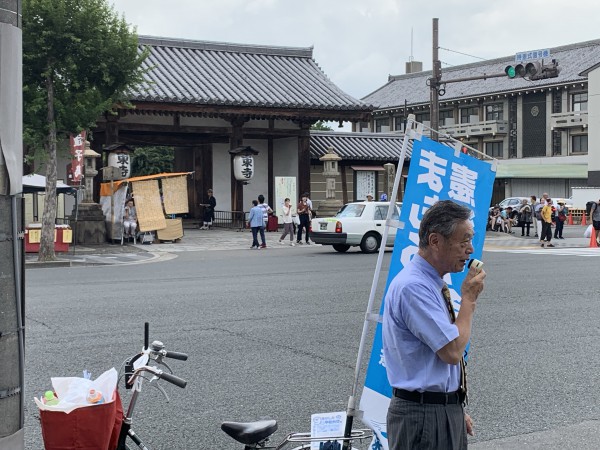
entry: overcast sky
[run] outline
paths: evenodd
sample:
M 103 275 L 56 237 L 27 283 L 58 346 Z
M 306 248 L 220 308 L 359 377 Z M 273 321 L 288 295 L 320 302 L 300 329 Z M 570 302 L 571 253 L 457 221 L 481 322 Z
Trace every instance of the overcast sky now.
M 128 23 L 136 26 L 138 34 L 199 40 L 298 47 L 314 47 L 314 58 L 329 78 L 346 92 L 357 98 L 362 98 L 387 82 L 388 74 L 403 74 L 411 53 L 411 28 L 413 32 L 413 60 L 424 62 L 424 69 L 431 69 L 432 51 L 432 17 L 439 17 L 439 39 L 440 47 L 488 59 L 511 55 L 520 51 L 548 48 L 600 38 L 600 2 L 593 0 L 507 0 L 499 1 L 471 0 L 231 0 L 114 0 L 114 9 L 124 14 Z M 478 59 L 440 49 L 439 56 L 443 67 L 474 62 Z

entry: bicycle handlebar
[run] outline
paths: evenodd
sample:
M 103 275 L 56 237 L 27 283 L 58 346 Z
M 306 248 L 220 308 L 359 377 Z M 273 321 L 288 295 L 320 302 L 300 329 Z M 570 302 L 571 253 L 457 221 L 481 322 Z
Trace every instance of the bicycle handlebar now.
M 158 377 L 177 386 L 181 388 L 185 388 L 187 384 L 187 381 L 172 374 L 170 374 L 166 372 L 160 371 L 163 373 L 159 374 L 156 374 Z
M 171 351 L 165 351 L 164 353 L 164 357 L 178 360 L 185 361 L 188 359 L 188 355 L 184 353 Z
M 130 378 L 127 383 L 131 385 L 143 372 L 147 372 L 151 373 L 157 377 L 173 384 L 181 388 L 185 388 L 187 384 L 187 381 L 172 374 L 167 373 L 155 367 L 147 366 L 142 366 L 135 370 Z

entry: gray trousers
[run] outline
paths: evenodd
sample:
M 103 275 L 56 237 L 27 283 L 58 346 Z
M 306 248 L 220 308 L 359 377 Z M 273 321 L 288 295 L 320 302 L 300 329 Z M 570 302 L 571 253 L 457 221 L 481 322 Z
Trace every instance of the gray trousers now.
M 458 404 L 422 404 L 398 398 L 392 396 L 387 416 L 387 427 L 389 450 L 467 450 L 467 437 L 463 406 Z

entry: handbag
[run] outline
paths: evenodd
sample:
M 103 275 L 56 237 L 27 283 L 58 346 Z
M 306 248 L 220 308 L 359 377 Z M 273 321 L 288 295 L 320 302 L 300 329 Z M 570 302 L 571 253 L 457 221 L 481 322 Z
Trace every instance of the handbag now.
M 292 222 L 297 225 L 300 225 L 300 220 L 297 214 L 293 214 L 295 215 L 292 215 Z
M 558 219 L 562 222 L 564 222 L 566 219 L 567 218 L 565 214 L 560 213 L 558 216 Z

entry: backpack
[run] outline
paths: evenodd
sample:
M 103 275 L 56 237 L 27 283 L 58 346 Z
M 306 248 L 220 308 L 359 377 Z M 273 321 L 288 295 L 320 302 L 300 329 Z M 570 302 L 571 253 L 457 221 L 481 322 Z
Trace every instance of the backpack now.
M 594 201 L 588 201 L 586 204 L 586 215 L 588 216 L 591 214 L 592 208 L 596 202 Z

